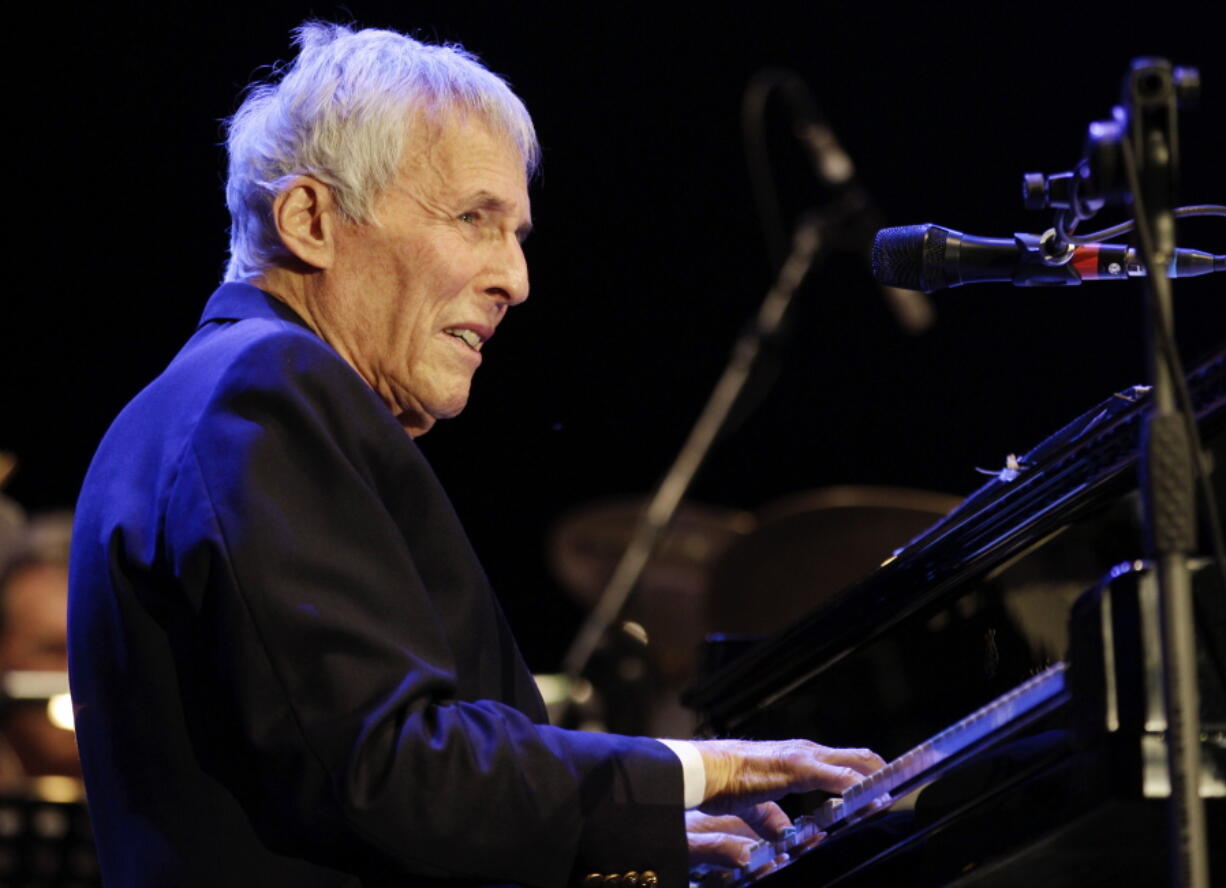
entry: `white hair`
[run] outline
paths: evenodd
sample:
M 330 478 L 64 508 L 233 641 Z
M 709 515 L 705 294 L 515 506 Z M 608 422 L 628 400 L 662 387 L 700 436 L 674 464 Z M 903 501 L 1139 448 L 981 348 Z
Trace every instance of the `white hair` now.
M 482 66 L 478 59 L 458 45 L 429 45 L 393 31 L 369 29 L 355 31 L 340 25 L 309 21 L 293 32 L 300 51 L 278 82 L 254 84 L 236 114 L 227 122 L 229 163 L 226 198 L 232 221 L 227 282 L 255 278 L 286 255 L 271 210 L 278 193 L 296 176 L 309 175 L 330 186 L 341 213 L 352 222 L 373 222 L 374 201 L 398 171 L 412 124 L 437 125 L 456 115 L 477 114 L 496 133 L 509 139 L 518 148 L 530 177 L 539 162 L 539 148 L 531 118 L 522 102 L 502 79 Z

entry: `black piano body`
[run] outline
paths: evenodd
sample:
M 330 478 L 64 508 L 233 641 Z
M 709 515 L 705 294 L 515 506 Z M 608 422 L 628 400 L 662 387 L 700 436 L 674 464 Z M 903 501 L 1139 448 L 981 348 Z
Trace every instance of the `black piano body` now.
M 1149 636 L 1157 584 L 1140 559 L 1136 455 L 1148 396 L 1140 387 L 1109 398 L 1052 435 L 923 534 L 887 558 L 881 567 L 821 609 L 711 669 L 685 696 L 707 735 L 758 738 L 807 737 L 828 745 L 871 746 L 890 761 L 1061 660 L 1069 659 L 1069 687 L 1059 700 L 983 742 L 917 796 L 913 810 L 892 813 L 832 833 L 826 841 L 770 878 L 772 886 L 1011 885 L 1161 885 L 1167 882 L 1168 855 L 1160 690 L 1155 690 L 1157 639 Z M 1223 778 L 1226 767 L 1226 594 L 1219 571 L 1210 564 L 1195 572 L 1205 792 L 1215 879 L 1226 885 L 1226 817 Z M 1226 466 L 1226 349 L 1189 374 L 1188 383 L 1202 440 L 1213 464 Z M 824 799 L 817 796 L 787 800 L 791 814 L 813 811 Z M 1226 504 L 1225 471 L 1211 477 L 1215 501 Z M 708 651 L 715 660 L 739 646 L 731 644 Z

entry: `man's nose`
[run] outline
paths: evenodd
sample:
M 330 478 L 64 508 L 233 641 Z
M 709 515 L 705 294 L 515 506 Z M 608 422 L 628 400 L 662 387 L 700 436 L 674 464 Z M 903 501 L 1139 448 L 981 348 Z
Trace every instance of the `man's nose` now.
M 510 305 L 517 305 L 528 299 L 529 287 L 529 277 L 526 259 L 522 247 L 517 238 L 511 237 L 504 248 L 499 252 L 498 265 L 493 281 L 486 291 Z

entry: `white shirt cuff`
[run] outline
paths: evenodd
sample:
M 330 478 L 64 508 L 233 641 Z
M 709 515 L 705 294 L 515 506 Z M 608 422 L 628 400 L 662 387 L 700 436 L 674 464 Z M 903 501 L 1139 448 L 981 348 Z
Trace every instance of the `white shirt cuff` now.
M 679 759 L 683 768 L 683 789 L 684 805 L 686 809 L 694 809 L 701 805 L 705 797 L 706 776 L 704 764 L 701 753 L 692 742 L 670 739 L 660 739 L 659 741 L 668 747 Z

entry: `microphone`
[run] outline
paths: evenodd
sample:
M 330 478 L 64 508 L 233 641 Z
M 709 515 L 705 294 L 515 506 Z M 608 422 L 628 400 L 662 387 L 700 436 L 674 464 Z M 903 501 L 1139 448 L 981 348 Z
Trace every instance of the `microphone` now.
M 1020 233 L 1009 239 L 972 236 L 931 224 L 881 229 L 876 235 L 871 255 L 874 279 L 883 284 L 929 292 L 978 282 L 1010 282 L 1015 286 L 1074 286 L 1088 280 L 1122 280 L 1147 274 L 1136 250 L 1123 244 L 1097 243 L 1074 245 L 1066 261 L 1054 265 L 1045 263 L 1039 235 Z M 1226 270 L 1226 257 L 1189 249 L 1176 249 L 1167 271 L 1170 277 L 1192 277 Z
M 869 236 L 882 222 L 881 214 L 871 196 L 857 179 L 855 164 L 821 111 L 811 89 L 798 73 L 785 69 L 768 68 L 755 74 L 746 90 L 742 116 L 746 127 L 746 151 L 762 218 L 777 262 L 782 262 L 782 231 L 776 231 L 772 220 L 778 217 L 778 203 L 773 196 L 769 162 L 763 136 L 765 104 L 770 93 L 777 90 L 789 113 L 792 132 L 817 180 L 828 193 L 829 216 L 840 219 L 838 226 L 830 226 L 825 236 L 835 238 L 867 261 L 871 259 Z M 880 290 L 894 318 L 906 333 L 921 334 L 933 324 L 934 312 L 931 301 L 914 289 L 883 285 Z
M 827 123 L 817 112 L 816 107 L 806 89 L 805 101 L 797 103 L 803 109 L 795 125 L 795 135 L 806 151 L 813 169 L 819 179 L 833 188 L 846 188 L 851 198 L 860 202 L 868 217 L 863 222 L 873 225 L 872 216 L 881 217 L 869 194 L 856 181 L 854 164 Z M 935 313 L 931 303 L 917 288 L 879 279 L 882 295 L 899 325 L 906 333 L 915 334 L 922 333 L 932 326 Z M 867 232 L 860 228 L 862 239 L 857 252 L 867 252 Z
M 802 111 L 795 125 L 795 136 L 804 148 L 816 177 L 828 186 L 843 190 L 843 203 L 852 209 L 846 232 L 856 243 L 856 251 L 872 263 L 867 235 L 880 221 L 881 214 L 869 194 L 856 180 L 854 164 L 837 139 L 833 131 L 820 116 L 806 91 L 806 101 L 800 104 Z M 880 280 L 882 295 L 900 327 L 909 334 L 922 333 L 932 326 L 935 314 L 931 303 L 917 288 Z M 859 225 L 854 219 L 859 215 Z

